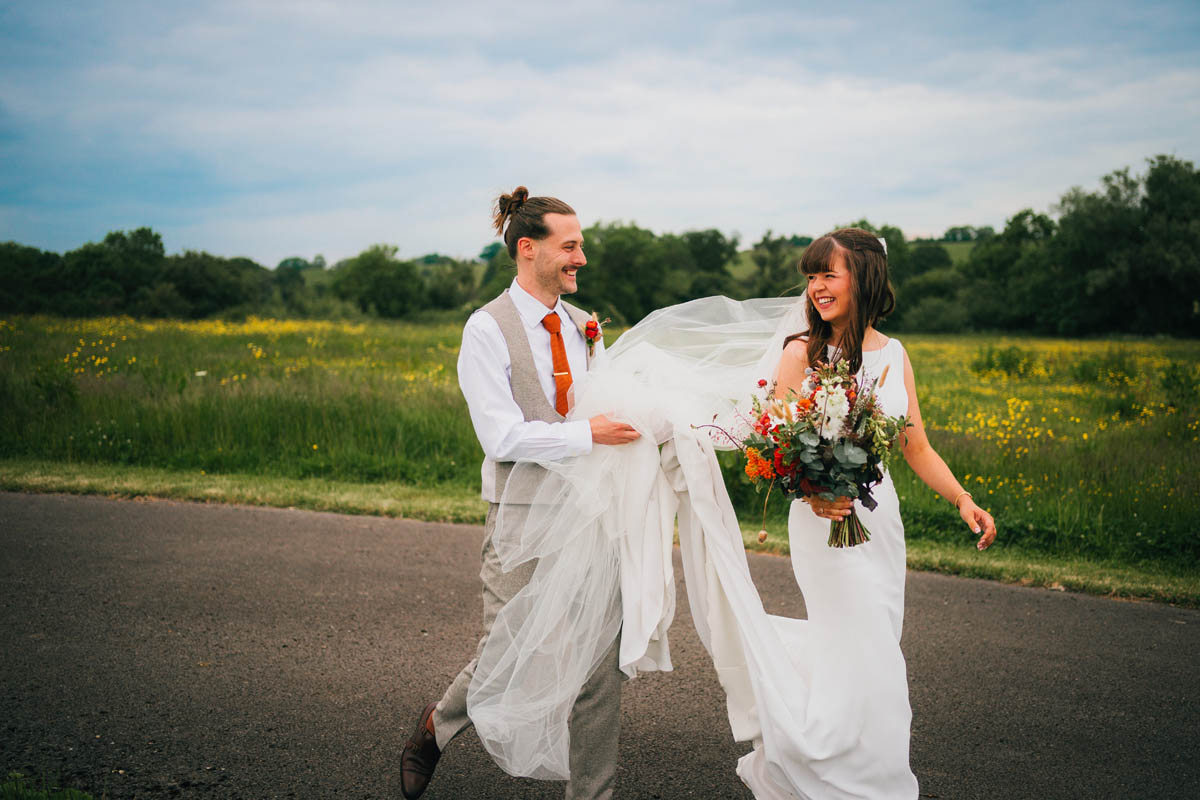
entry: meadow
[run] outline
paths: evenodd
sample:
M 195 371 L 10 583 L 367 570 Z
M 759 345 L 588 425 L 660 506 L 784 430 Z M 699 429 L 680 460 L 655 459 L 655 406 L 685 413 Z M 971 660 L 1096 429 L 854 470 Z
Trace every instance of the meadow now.
M 482 520 L 483 504 L 475 499 L 481 457 L 455 377 L 460 321 L 416 323 L 249 320 L 192 322 L 13 317 L 0 321 L 0 470 L 8 463 L 4 486 L 35 486 L 18 475 L 51 464 L 91 471 L 141 470 L 159 483 L 221 484 L 265 482 L 305 497 L 304 480 L 364 496 L 450 497 L 421 514 L 420 504 L 403 506 L 401 513 L 466 521 Z M 1200 574 L 1200 402 L 1200 342 L 1163 339 L 1087 341 L 1009 337 L 902 335 L 917 374 L 922 411 L 932 441 L 974 496 L 1000 520 L 1001 540 L 994 550 Z M 925 542 L 969 547 L 970 538 L 951 507 L 918 482 L 900 459 L 893 470 L 914 552 Z M 723 456 L 727 480 L 747 529 L 758 530 L 763 508 L 732 453 Z M 772 547 L 782 549 L 785 505 L 773 497 L 767 515 Z M 372 510 L 364 499 L 348 510 Z

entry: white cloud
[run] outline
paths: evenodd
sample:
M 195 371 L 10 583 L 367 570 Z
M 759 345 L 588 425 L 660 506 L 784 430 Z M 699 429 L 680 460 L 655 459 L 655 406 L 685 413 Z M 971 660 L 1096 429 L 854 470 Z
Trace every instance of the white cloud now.
M 874 29 L 849 15 L 813 17 L 712 2 L 685 18 L 676 7 L 597 9 L 594 4 L 472 4 L 434 9 L 389 3 L 218 4 L 183 17 L 157 16 L 147 30 L 120 24 L 102 55 L 47 71 L 0 95 L 10 114 L 32 127 L 53 125 L 63 136 L 43 158 L 144 166 L 150 186 L 129 185 L 118 198 L 95 197 L 93 210 L 60 214 L 102 225 L 104 205 L 121 209 L 121 226 L 142 192 L 190 199 L 166 210 L 145 200 L 140 221 L 164 232 L 169 247 L 248 255 L 270 265 L 287 255 L 323 252 L 332 262 L 377 241 L 395 242 L 409 255 L 434 250 L 472 256 L 488 239 L 488 206 L 494 195 L 522 181 L 537 193 L 560 193 L 586 220 L 630 219 L 659 231 L 716 226 L 754 240 L 764 231 L 817 233 L 863 215 L 925 235 L 962 223 L 996 224 L 1026 205 L 1043 210 L 1072 184 L 1094 184 L 1101 174 L 1159 152 L 1200 157 L 1200 68 L 1147 53 L 1092 52 L 1085 43 L 1061 42 L 1026 51 L 998 42 L 966 50 L 947 37 L 928 55 L 901 62 L 864 60 L 880 45 L 892 45 L 901 32 Z M 0 219 L 0 237 L 27 240 L 48 213 L 9 209 Z M 753 46 L 766 33 L 773 46 Z

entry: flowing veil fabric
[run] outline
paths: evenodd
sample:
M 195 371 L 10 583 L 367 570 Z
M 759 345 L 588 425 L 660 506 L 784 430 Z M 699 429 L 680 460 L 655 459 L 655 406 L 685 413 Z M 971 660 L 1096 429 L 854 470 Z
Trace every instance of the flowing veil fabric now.
M 498 615 L 478 663 L 468 695 L 468 711 L 484 746 L 509 774 L 547 779 L 569 778 L 567 720 L 578 692 L 618 636 L 621 668 L 632 678 L 638 671 L 671 670 L 667 632 L 674 615 L 675 590 L 671 554 L 677 518 L 688 599 L 698 633 L 715 664 L 735 739 L 754 742 L 771 785 L 780 787 L 778 797 L 810 797 L 804 787 L 822 786 L 821 764 L 856 747 L 859 732 L 815 711 L 805 663 L 794 658 L 807 644 L 804 622 L 767 616 L 751 580 L 738 523 L 715 458 L 714 438 L 697 426 L 716 421 L 728 429 L 760 379 L 774 376 L 786 336 L 804 329 L 803 304 L 794 298 L 735 301 L 715 296 L 656 311 L 624 334 L 576 384 L 575 419 L 604 413 L 634 425 L 644 436 L 621 447 L 597 446 L 590 455 L 561 462 L 516 464 L 504 495 L 535 499 L 532 504 L 501 503 L 493 542 L 505 569 L 537 558 L 533 579 Z
M 576 382 L 573 420 L 605 413 L 634 425 L 644 435 L 637 442 L 619 447 L 597 446 L 590 455 L 561 462 L 517 463 L 509 478 L 504 497 L 534 497 L 532 505 L 502 501 L 492 541 L 506 570 L 531 559 L 539 559 L 531 582 L 499 613 L 478 663 L 468 696 L 469 713 L 481 740 L 500 766 L 513 775 L 564 780 L 569 776 L 567 719 L 578 691 L 620 633 L 620 666 L 631 678 L 640 670 L 671 670 L 667 631 L 673 617 L 675 591 L 671 555 L 679 492 L 662 466 L 659 445 L 681 435 L 696 436 L 691 427 L 730 413 L 760 377 L 771 376 L 785 335 L 803 327 L 802 306 L 792 299 L 737 302 L 714 296 L 657 311 L 623 334 Z

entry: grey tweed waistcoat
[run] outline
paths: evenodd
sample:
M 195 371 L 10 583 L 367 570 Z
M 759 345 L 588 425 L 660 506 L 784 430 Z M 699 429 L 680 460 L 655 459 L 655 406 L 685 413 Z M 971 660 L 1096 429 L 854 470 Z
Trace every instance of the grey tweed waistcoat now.
M 550 423 L 563 422 L 565 418 L 551 405 L 543 391 L 535 365 L 531 348 L 521 317 L 507 290 L 480 309 L 495 319 L 504 338 L 510 356 L 510 384 L 514 400 L 523 413 L 525 421 L 540 421 Z M 494 475 L 493 492 L 489 492 L 488 482 L 484 480 L 483 499 L 496 504 L 504 494 L 507 481 L 515 462 L 501 462 L 485 457 L 483 471 Z M 582 329 L 590 317 L 586 312 L 564 301 L 563 306 L 578 329 Z M 532 503 L 536 482 L 532 482 L 520 495 L 507 497 L 508 502 Z M 588 361 L 590 366 L 591 356 L 589 352 Z

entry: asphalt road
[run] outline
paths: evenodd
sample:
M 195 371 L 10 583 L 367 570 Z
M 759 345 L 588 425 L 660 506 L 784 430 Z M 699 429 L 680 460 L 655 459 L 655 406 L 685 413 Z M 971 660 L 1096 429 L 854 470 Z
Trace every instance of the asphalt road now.
M 57 780 L 105 797 L 398 798 L 398 755 L 419 708 L 440 693 L 472 652 L 479 630 L 478 527 L 244 507 L 0 493 L 0 769 Z M 924 796 L 959 800 L 1007 798 L 1200 798 L 1200 612 L 910 572 L 904 641 L 914 713 L 912 762 Z M 625 685 L 618 798 L 747 798 L 733 764 L 749 747 L 732 741 L 724 721 L 722 693 L 692 627 L 681 584 L 680 611 L 671 633 L 676 672 L 642 677 Z M 472 734 L 448 747 L 427 798 L 559 798 L 562 785 L 512 779 L 492 764 Z M 786 558 L 752 555 L 749 563 L 769 611 L 803 616 L 803 605 Z

